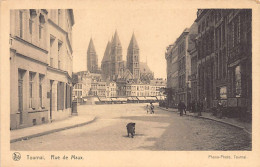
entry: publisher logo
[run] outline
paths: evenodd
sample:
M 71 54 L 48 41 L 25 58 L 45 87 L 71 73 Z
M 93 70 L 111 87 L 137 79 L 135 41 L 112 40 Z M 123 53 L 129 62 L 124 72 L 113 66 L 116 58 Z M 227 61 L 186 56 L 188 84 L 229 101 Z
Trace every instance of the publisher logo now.
M 19 161 L 21 158 L 21 154 L 18 152 L 14 152 L 12 156 L 13 160 L 15 161 Z

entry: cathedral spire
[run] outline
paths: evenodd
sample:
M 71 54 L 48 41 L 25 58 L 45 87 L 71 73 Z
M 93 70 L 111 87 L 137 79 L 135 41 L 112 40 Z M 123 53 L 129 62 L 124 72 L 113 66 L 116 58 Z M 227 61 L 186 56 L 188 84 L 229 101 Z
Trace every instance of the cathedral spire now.
M 105 52 L 104 51 L 104 56 L 102 60 L 102 62 L 105 62 L 110 60 L 110 55 L 111 45 L 110 41 L 108 41 Z
M 128 49 L 139 49 L 139 47 L 136 40 L 134 32 L 133 32 L 132 36 Z
M 88 48 L 88 52 L 95 52 L 96 53 L 94 45 L 92 38 L 93 37 L 91 37 Z
M 98 68 L 98 57 L 97 57 L 94 45 L 92 38 L 93 37 L 91 37 L 88 48 L 87 53 L 87 66 L 88 72 L 89 70 L 92 74 L 93 73 L 97 72 Z
M 113 39 L 112 44 L 115 46 L 121 46 L 121 41 L 120 43 L 119 37 L 116 29 L 114 36 L 112 37 Z

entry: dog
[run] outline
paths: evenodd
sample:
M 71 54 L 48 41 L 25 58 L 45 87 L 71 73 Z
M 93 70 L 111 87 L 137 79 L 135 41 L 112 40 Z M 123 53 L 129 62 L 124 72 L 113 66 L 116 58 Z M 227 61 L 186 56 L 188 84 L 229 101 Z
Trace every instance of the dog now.
M 135 123 L 131 122 L 126 125 L 127 128 L 127 132 L 129 138 L 129 134 L 130 132 L 132 139 L 134 137 L 135 133 Z

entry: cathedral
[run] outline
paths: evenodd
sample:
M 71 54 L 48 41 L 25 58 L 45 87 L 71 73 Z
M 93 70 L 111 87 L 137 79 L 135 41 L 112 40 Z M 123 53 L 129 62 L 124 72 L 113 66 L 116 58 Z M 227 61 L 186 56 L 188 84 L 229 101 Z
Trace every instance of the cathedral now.
M 98 57 L 96 53 L 96 52 L 92 38 L 91 37 L 89 44 L 87 52 L 87 67 L 88 71 L 90 71 L 92 73 L 97 73 L 98 71 Z
M 146 63 L 140 62 L 139 48 L 134 32 L 132 35 L 128 48 L 127 52 L 126 61 L 123 60 L 122 47 L 117 30 L 113 35 L 111 41 L 108 41 L 101 64 L 101 70 L 102 80 L 107 81 L 113 81 L 120 82 L 125 81 L 149 83 L 149 80 L 153 79 L 153 72 L 149 68 Z M 98 60 L 94 45 L 92 38 L 91 37 L 89 44 L 87 54 L 87 69 L 92 73 L 100 73 L 98 66 Z

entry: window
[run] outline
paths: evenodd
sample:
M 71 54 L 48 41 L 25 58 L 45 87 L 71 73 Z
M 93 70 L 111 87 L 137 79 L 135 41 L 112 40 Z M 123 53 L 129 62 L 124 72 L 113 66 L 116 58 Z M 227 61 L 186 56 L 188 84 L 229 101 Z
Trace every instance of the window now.
M 23 38 L 23 12 L 21 11 L 19 11 L 19 17 L 20 27 L 20 31 L 19 32 L 20 38 Z
M 42 27 L 43 26 L 39 25 L 39 41 L 42 37 Z
M 235 70 L 235 91 L 236 97 L 240 97 L 241 95 L 242 90 L 241 85 L 241 72 L 240 65 L 236 67 Z
M 30 35 L 32 35 L 32 31 L 33 23 L 32 19 L 29 19 L 29 31 Z
M 31 72 L 29 72 L 29 108 L 33 108 L 33 92 L 34 94 L 33 90 L 34 82 L 33 83 L 34 79 L 35 73 Z
M 53 44 L 55 40 L 54 38 L 50 37 L 50 66 L 53 67 L 53 58 L 52 55 L 53 57 L 52 52 L 53 48 Z
M 39 102 L 40 107 L 43 107 L 42 102 L 42 85 L 43 83 L 44 75 L 39 74 L 39 100 L 40 104 Z
M 225 86 L 219 88 L 219 93 L 220 99 L 227 99 L 227 87 Z
M 61 69 L 61 52 L 62 46 L 62 42 L 59 41 L 58 44 L 58 69 Z

